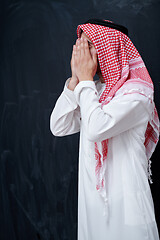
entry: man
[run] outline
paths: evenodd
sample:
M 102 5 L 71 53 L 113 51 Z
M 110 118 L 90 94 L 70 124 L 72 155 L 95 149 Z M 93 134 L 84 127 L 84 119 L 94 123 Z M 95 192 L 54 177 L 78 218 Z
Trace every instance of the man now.
M 75 133 L 80 131 L 79 165 L 78 208 L 78 240 L 116 240 L 120 239 L 125 240 L 158 240 L 159 238 L 154 211 L 154 207 L 148 180 L 152 181 L 150 177 L 151 173 L 150 164 L 150 158 L 157 144 L 159 135 L 159 120 L 153 99 L 153 84 L 145 65 L 140 55 L 128 36 L 125 28 L 108 20 L 92 19 L 77 27 L 77 34 L 78 38 L 73 48 L 71 63 L 72 77 L 68 79 L 65 84 L 64 89 L 57 101 L 51 115 L 50 122 L 50 128 L 54 136 L 63 136 Z M 94 81 L 93 78 L 97 72 L 99 80 Z

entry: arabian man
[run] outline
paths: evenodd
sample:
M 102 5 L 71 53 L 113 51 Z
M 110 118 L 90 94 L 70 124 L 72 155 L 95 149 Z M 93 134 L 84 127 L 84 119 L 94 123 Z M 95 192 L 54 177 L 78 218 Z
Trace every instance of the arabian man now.
M 89 19 L 88 21 L 77 26 L 77 39 L 72 52 L 71 64 L 72 76 L 66 80 L 63 91 L 57 100 L 50 117 L 50 129 L 54 136 L 64 136 L 80 132 L 79 158 L 78 179 L 78 240 L 159 240 L 157 225 L 155 217 L 154 206 L 149 183 L 152 183 L 151 175 L 150 158 L 156 147 L 159 137 L 159 120 L 156 108 L 154 102 L 154 90 L 153 83 L 143 60 L 136 48 L 128 36 L 128 29 L 109 20 L 99 19 Z M 94 80 L 96 72 L 100 79 Z

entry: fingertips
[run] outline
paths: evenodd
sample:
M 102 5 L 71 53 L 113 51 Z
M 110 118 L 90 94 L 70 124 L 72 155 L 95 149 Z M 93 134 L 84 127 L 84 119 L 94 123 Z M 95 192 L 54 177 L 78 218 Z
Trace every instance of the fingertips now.
M 85 38 L 84 40 L 84 47 L 87 48 L 88 48 L 88 42 Z
M 88 45 L 88 42 L 86 38 L 84 40 L 85 45 Z
M 84 47 L 84 39 L 81 39 L 80 42 L 80 49 L 82 55 L 83 53 L 83 56 L 85 52 Z
M 79 45 L 75 44 L 77 45 L 73 45 L 73 55 L 75 58 L 79 58 L 80 54 L 80 50 Z
M 86 39 L 84 43 L 85 53 L 88 55 L 90 55 L 90 52 L 88 42 Z

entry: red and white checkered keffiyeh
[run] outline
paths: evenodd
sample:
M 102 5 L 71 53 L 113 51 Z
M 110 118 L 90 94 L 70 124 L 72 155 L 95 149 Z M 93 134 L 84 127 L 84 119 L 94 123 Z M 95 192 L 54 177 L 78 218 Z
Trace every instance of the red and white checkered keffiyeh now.
M 81 28 L 85 33 L 91 40 L 93 44 L 96 49 L 98 56 L 99 63 L 102 75 L 106 85 L 104 90 L 100 97 L 99 102 L 102 102 L 101 107 L 109 102 L 114 96 L 117 91 L 126 81 L 133 82 L 133 83 L 138 82 L 142 83 L 149 89 L 153 92 L 153 83 L 148 72 L 146 67 L 139 53 L 134 45 L 130 39 L 127 35 L 115 29 L 108 27 L 96 24 L 86 23 L 87 24 L 78 25 L 77 30 L 77 35 L 79 39 L 81 36 Z M 95 169 L 96 181 L 96 188 L 107 202 L 105 190 L 105 162 L 107 158 L 108 146 L 108 139 L 101 141 L 101 152 L 98 148 L 97 142 L 95 142 L 95 155 L 96 165 Z M 148 125 L 145 136 L 145 142 L 146 152 L 148 160 L 149 165 L 149 179 L 152 184 L 151 176 L 150 163 L 150 158 L 155 148 L 159 138 L 159 120 L 156 108 L 155 106 L 153 111 L 152 118 Z M 131 92 L 137 92 L 145 95 L 148 97 L 145 92 L 141 92 L 140 93 L 138 89 Z M 113 21 L 105 20 L 111 22 Z

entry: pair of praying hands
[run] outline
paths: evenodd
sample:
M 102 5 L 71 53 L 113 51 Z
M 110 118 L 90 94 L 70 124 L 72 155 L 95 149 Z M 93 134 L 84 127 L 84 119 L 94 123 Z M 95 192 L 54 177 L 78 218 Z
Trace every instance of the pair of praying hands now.
M 78 38 L 75 45 L 73 45 L 71 64 L 72 75 L 71 82 L 69 87 L 72 91 L 76 85 L 81 81 L 83 81 L 88 80 L 93 81 L 93 78 L 96 73 L 97 69 L 97 63 L 98 65 L 97 58 L 97 54 L 95 48 L 91 51 L 93 52 L 90 51 L 87 39 L 83 38 Z

